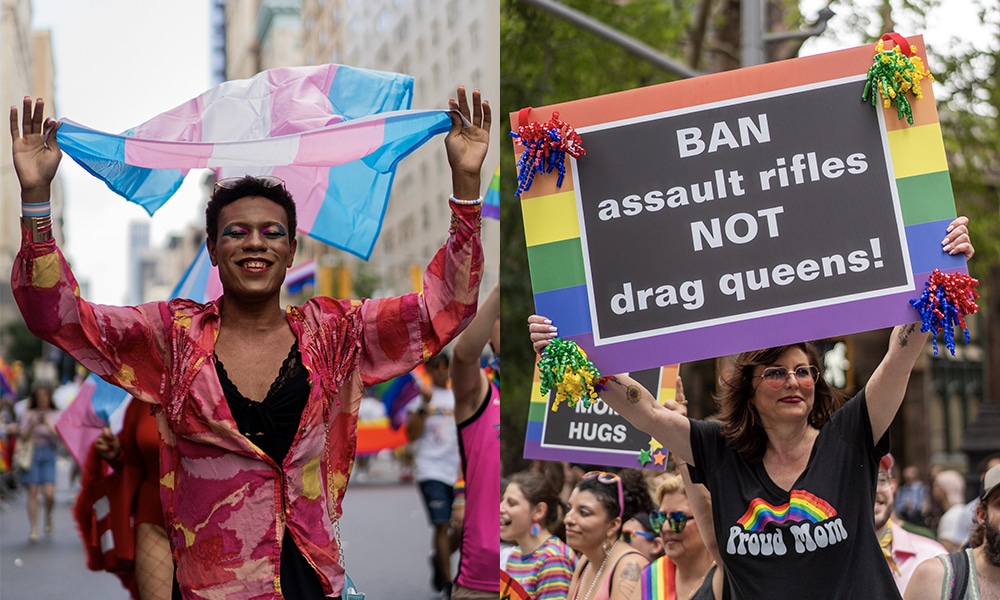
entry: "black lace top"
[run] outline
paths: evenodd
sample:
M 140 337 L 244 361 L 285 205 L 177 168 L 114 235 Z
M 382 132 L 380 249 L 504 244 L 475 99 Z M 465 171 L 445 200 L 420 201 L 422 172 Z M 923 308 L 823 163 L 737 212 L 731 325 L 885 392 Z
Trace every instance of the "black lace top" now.
M 281 467 L 294 439 L 309 396 L 308 374 L 302 363 L 297 342 L 292 347 L 265 398 L 260 403 L 246 398 L 230 380 L 221 361 L 215 356 L 216 368 L 228 405 L 239 430 L 245 436 Z M 306 599 L 325 599 L 318 575 L 296 545 L 287 528 L 283 536 L 280 572 L 282 592 L 285 598 Z

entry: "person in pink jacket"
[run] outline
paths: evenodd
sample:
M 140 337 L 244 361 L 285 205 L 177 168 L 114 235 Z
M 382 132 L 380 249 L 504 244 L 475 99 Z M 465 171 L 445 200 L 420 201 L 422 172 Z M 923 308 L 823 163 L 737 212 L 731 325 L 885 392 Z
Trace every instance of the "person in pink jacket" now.
M 13 293 L 28 327 L 41 338 L 65 350 L 91 371 L 155 407 L 160 437 L 160 494 L 181 592 L 185 598 L 225 599 L 338 597 L 345 579 L 338 536 L 343 502 L 355 455 L 358 409 L 364 387 L 405 373 L 437 353 L 469 323 L 476 313 L 483 261 L 480 237 L 481 167 L 487 153 L 491 112 L 476 89 L 470 104 L 463 86 L 450 103 L 453 125 L 445 140 L 453 184 L 451 234 L 424 273 L 423 292 L 392 298 L 356 301 L 319 297 L 282 310 L 279 291 L 296 252 L 295 204 L 279 178 L 249 176 L 218 181 L 206 211 L 207 248 L 223 285 L 222 297 L 204 304 L 182 299 L 123 308 L 87 303 L 51 235 L 50 187 L 62 155 L 54 137 L 56 122 L 43 119 L 44 103 L 25 98 L 21 118 L 15 106 L 10 117 L 14 164 L 21 187 L 23 242 L 12 271 Z

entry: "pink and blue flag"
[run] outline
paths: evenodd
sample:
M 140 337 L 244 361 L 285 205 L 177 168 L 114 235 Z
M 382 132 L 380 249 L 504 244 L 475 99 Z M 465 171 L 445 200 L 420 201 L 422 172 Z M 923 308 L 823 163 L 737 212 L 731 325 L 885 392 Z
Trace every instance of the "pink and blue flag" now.
M 112 423 L 114 414 L 120 414 L 130 397 L 123 389 L 108 383 L 91 373 L 81 385 L 74 399 L 59 417 L 55 427 L 73 457 L 82 465 L 91 447 L 99 435 L 102 428 Z M 223 291 L 217 268 L 212 266 L 207 249 L 204 243 L 172 293 L 171 298 L 188 298 L 201 302 L 217 299 Z
M 309 285 L 315 286 L 318 264 L 315 258 L 300 265 L 293 266 L 287 273 L 285 278 L 284 285 L 289 293 L 294 294 L 302 290 L 304 286 Z
M 270 174 L 282 178 L 297 203 L 300 232 L 366 259 L 370 255 L 381 228 L 396 167 L 399 161 L 432 137 L 448 131 L 452 122 L 446 110 L 412 110 L 413 77 L 340 65 L 274 68 L 247 79 L 226 82 L 175 108 L 118 135 L 98 131 L 64 119 L 56 135 L 62 150 L 119 194 L 153 214 L 174 194 L 191 168 L 211 168 L 222 176 Z

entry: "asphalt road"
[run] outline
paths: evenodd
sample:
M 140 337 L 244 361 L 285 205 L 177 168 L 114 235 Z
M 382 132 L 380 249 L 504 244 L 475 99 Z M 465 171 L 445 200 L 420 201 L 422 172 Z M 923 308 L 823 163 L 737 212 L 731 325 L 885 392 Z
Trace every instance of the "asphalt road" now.
M 377 461 L 369 474 L 353 477 L 344 501 L 344 515 L 341 532 L 348 572 L 369 600 L 392 600 L 404 598 L 416 600 L 433 600 L 441 596 L 430 588 L 431 531 L 416 485 L 398 483 L 396 470 L 389 461 Z M 60 464 L 57 482 L 57 502 L 54 518 L 55 532 L 36 543 L 29 543 L 25 492 L 6 499 L 0 506 L 0 600 L 35 600 L 71 598 L 82 600 L 128 600 L 128 595 L 112 574 L 87 571 L 83 552 L 70 512 L 74 495 L 68 484 L 68 461 Z

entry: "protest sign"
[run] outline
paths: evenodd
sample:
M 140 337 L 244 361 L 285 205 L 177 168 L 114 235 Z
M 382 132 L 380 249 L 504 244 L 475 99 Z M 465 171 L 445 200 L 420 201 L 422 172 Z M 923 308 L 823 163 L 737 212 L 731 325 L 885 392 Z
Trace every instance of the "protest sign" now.
M 932 270 L 965 272 L 965 258 L 946 255 L 939 244 L 956 213 L 931 84 L 925 81 L 923 99 L 913 101 L 913 126 L 899 120 L 894 109 L 875 108 L 861 99 L 874 48 L 867 46 L 512 113 L 512 124 L 548 119 L 555 112 L 578 131 L 587 155 L 567 162 L 563 186 L 555 188 L 556 174 L 540 176 L 521 198 L 536 312 L 551 318 L 562 336 L 578 343 L 603 373 L 616 373 L 920 321 L 908 300 L 919 297 Z M 912 37 L 919 56 L 925 56 L 921 37 Z
M 539 372 L 535 368 L 524 453 L 524 458 L 569 462 L 614 467 L 645 468 L 665 471 L 668 450 L 619 415 L 600 399 L 589 406 L 580 401 L 572 407 L 565 404 L 552 411 L 553 392 L 544 396 L 540 391 Z M 678 364 L 629 373 L 632 377 L 654 394 L 659 404 L 675 399 Z

